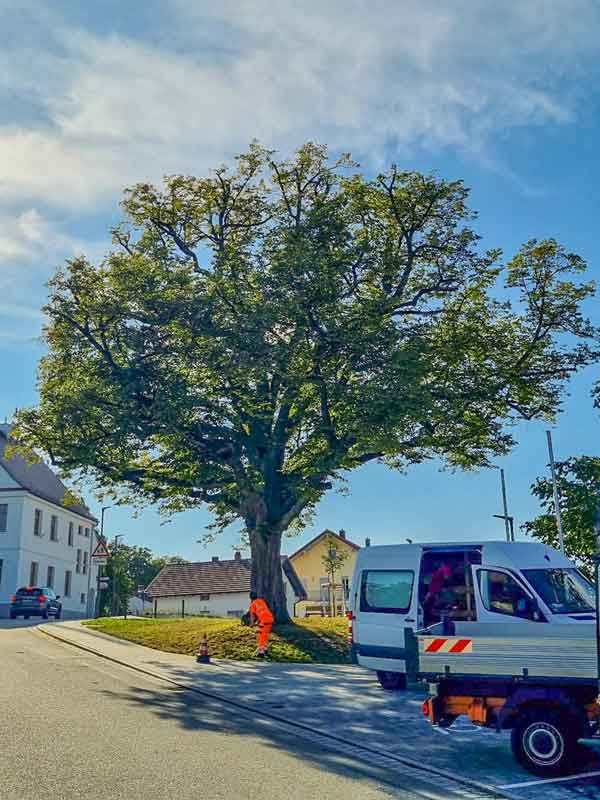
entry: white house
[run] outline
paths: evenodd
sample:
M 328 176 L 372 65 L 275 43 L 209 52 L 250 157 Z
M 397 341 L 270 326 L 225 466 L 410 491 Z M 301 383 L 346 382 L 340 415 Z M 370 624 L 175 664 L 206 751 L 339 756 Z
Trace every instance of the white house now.
M 240 616 L 248 609 L 251 580 L 251 563 L 249 559 L 242 559 L 240 553 L 236 551 L 234 560 L 224 560 L 214 557 L 208 562 L 167 564 L 146 588 L 146 593 L 152 600 L 151 610 L 156 614 L 191 615 L 205 614 L 211 616 Z M 282 560 L 282 573 L 289 615 L 294 616 L 295 603 L 306 598 L 305 591 L 288 558 L 284 556 Z
M 63 504 L 66 488 L 49 467 L 42 463 L 30 463 L 19 457 L 5 458 L 5 451 L 9 442 L 10 424 L 0 424 L 0 616 L 8 616 L 10 598 L 19 587 L 30 585 L 50 586 L 61 598 L 65 618 L 81 618 L 93 615 L 95 601 L 97 570 L 90 558 L 96 539 L 95 533 L 96 521 L 86 506 Z

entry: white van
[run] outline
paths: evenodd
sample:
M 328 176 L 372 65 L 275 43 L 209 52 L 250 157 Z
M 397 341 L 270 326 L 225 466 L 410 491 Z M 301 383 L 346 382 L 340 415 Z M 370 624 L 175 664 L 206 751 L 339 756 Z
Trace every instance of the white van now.
M 517 624 L 525 621 L 558 624 L 595 620 L 595 593 L 592 585 L 570 560 L 557 551 L 540 543 L 491 541 L 477 543 L 435 544 L 410 544 L 365 547 L 359 551 L 352 580 L 350 598 L 353 662 L 376 671 L 383 688 L 398 689 L 406 687 L 405 629 L 420 630 L 446 618 L 451 628 L 453 620 Z

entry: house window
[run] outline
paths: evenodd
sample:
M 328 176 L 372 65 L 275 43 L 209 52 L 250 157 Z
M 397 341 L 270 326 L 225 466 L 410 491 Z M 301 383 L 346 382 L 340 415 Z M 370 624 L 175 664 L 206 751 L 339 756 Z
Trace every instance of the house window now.
M 208 601 L 210 598 L 210 594 L 200 594 L 199 596 L 199 600 L 202 601 Z
M 29 585 L 34 587 L 37 583 L 38 579 L 39 563 L 32 560 L 30 568 Z
M 3 533 L 7 531 L 7 522 L 8 508 L 8 504 L 0 504 L 0 533 Z
M 0 559 L 0 585 L 2 582 L 3 562 L 3 559 Z
M 345 599 L 347 600 L 349 599 L 350 587 L 350 582 L 349 577 L 343 576 L 341 580 Z
M 84 575 L 87 574 L 88 554 L 87 552 L 83 552 L 83 563 L 82 572 Z
M 82 592 L 80 596 L 80 601 L 82 605 L 85 604 L 86 600 L 86 593 L 84 592 Z
M 55 572 L 55 568 L 52 566 L 48 566 L 47 571 L 47 578 L 46 585 L 50 588 L 54 588 Z
M 76 572 L 81 574 L 82 549 L 78 549 L 77 551 L 76 566 Z
M 90 529 L 91 528 L 87 527 L 85 529 L 85 537 L 89 538 L 90 533 Z
M 50 532 L 50 540 L 54 541 L 58 541 L 58 518 L 56 515 L 52 515 L 51 519 Z
M 69 570 L 65 571 L 64 594 L 65 597 L 70 597 L 71 595 L 72 572 Z
M 81 536 L 83 535 L 83 527 L 84 526 L 80 525 L 78 527 L 78 535 Z
M 35 536 L 42 536 L 42 511 L 39 509 L 35 509 L 34 516 L 34 527 L 33 531 Z
M 73 522 L 69 522 L 68 535 L 68 544 L 69 546 L 73 546 L 74 533 L 74 524 Z

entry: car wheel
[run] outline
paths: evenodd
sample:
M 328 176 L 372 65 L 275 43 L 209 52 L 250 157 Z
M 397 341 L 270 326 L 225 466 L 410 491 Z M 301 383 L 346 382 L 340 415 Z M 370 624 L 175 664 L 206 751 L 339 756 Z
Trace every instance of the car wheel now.
M 580 748 L 578 743 L 581 733 L 575 719 L 571 716 L 558 710 L 547 710 L 536 708 L 525 712 L 511 732 L 511 743 L 514 756 L 526 770 L 539 777 L 548 778 L 567 774 L 576 770 Z
M 42 618 L 44 619 L 48 619 L 48 610 L 47 608 L 42 611 Z
M 388 671 L 377 671 L 377 677 L 380 684 L 385 690 L 402 690 L 406 689 L 407 681 L 407 677 L 405 673 L 392 672 Z
M 55 619 L 57 620 L 61 618 L 62 610 L 62 606 L 60 606 L 60 607 L 56 609 L 55 615 Z
M 16 613 L 11 611 L 10 614 L 10 619 L 14 619 L 13 620 L 17 618 L 17 614 Z
M 26 619 L 27 621 L 30 617 L 30 615 L 26 614 L 24 616 L 25 621 Z

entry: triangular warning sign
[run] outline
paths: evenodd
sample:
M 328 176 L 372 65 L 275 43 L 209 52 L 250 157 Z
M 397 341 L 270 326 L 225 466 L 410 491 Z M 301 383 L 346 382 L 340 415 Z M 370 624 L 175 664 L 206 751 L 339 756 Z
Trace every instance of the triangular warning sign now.
M 91 558 L 109 558 L 109 552 L 107 548 L 106 543 L 102 540 L 100 540 L 92 553 Z

